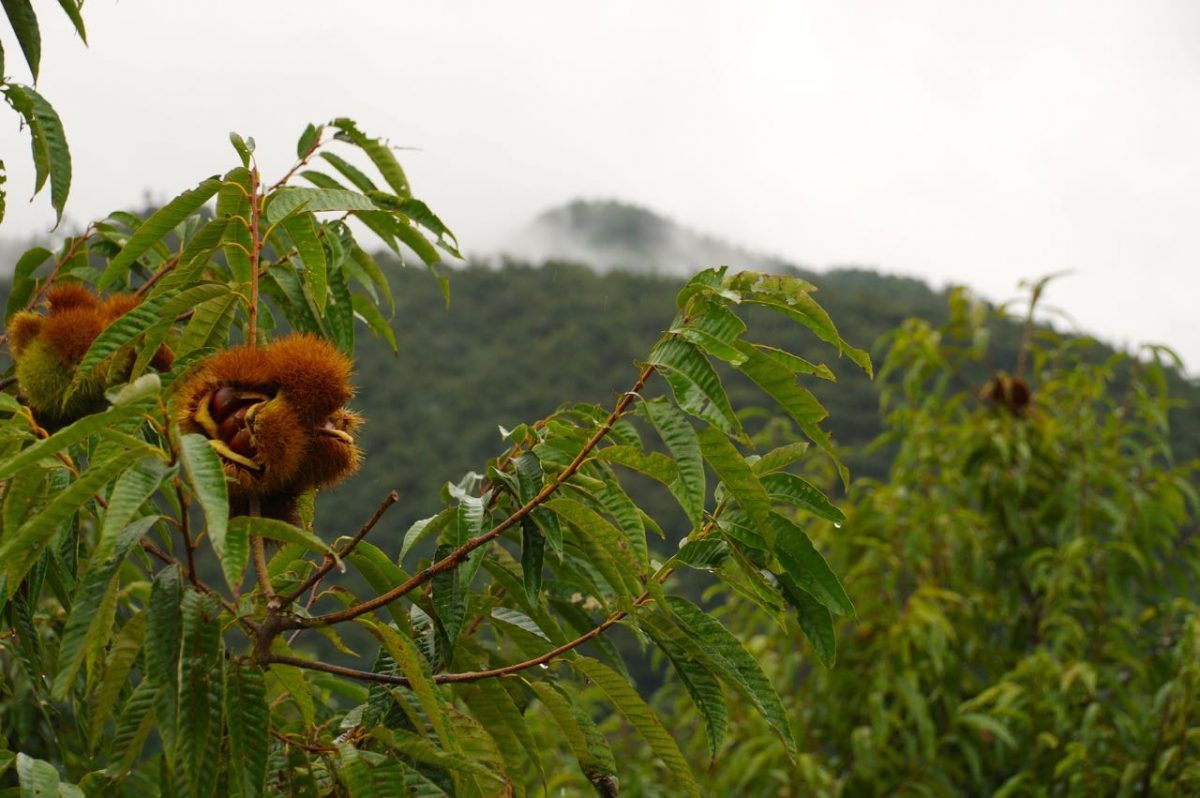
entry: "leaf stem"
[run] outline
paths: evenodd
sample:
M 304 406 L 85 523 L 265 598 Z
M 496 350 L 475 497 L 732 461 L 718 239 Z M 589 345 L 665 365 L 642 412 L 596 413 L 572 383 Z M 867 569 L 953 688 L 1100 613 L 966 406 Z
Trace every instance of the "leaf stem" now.
M 251 245 L 249 255 L 251 271 L 250 278 L 250 299 L 248 313 L 248 347 L 252 349 L 257 345 L 257 324 L 259 293 L 259 278 L 258 267 L 262 245 L 260 234 L 261 197 L 259 193 L 260 179 L 257 167 L 250 170 L 250 223 Z

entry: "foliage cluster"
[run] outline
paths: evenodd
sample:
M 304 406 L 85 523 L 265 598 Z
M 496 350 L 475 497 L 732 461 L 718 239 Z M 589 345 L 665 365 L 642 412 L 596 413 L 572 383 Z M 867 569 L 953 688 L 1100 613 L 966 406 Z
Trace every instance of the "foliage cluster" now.
M 576 403 L 506 432 L 507 451 L 443 490 L 443 510 L 409 527 L 395 559 L 366 539 L 398 497 L 389 493 L 355 534 L 333 539 L 314 523 L 314 492 L 287 496 L 287 513 L 270 513 L 253 480 L 272 481 L 284 439 L 350 438 L 357 422 L 331 427 L 346 393 L 320 339 L 351 355 L 360 323 L 395 345 L 385 314 L 394 303 L 384 269 L 357 243 L 354 223 L 374 233 L 397 254 L 414 253 L 433 270 L 440 249 L 457 256 L 452 233 L 412 192 L 392 150 L 345 118 L 303 132 L 294 168 L 270 185 L 259 176 L 252 140 L 231 136 L 241 164 L 181 194 L 145 219 L 120 211 L 65 240 L 57 253 L 36 247 L 20 263 L 8 302 L 11 334 L 33 335 L 39 300 L 95 301 L 72 283 L 125 292 L 124 307 L 75 358 L 38 348 L 69 372 L 59 413 L 36 412 L 18 398 L 29 389 L 18 350 L 17 393 L 1 393 L 0 666 L 5 670 L 4 724 L 13 745 L 0 760 L 27 793 L 201 795 L 525 794 L 569 770 L 542 761 L 530 718 L 551 718 L 571 745 L 580 773 L 604 795 L 617 790 L 615 759 L 577 697 L 591 684 L 646 742 L 680 792 L 700 794 L 694 775 L 673 737 L 627 679 L 625 659 L 604 635 L 619 624 L 666 654 L 692 687 L 715 752 L 726 732 L 726 690 L 757 707 L 789 752 L 795 749 L 781 700 L 735 635 L 673 589 L 677 570 L 697 569 L 798 608 L 815 651 L 831 662 L 833 615 L 853 615 L 851 601 L 791 510 L 833 520 L 842 516 L 817 488 L 787 469 L 807 456 L 808 443 L 793 442 L 760 455 L 743 453 L 750 441 L 712 362 L 738 371 L 779 407 L 847 481 L 847 473 L 822 422 L 828 413 L 799 379 L 834 379 L 828 366 L 748 339 L 739 311 L 752 306 L 780 315 L 868 372 L 868 357 L 845 342 L 804 279 L 706 269 L 681 288 L 676 316 L 611 409 Z M 662 527 L 624 488 L 639 478 L 660 484 L 689 521 L 687 543 L 668 559 L 652 558 L 647 539 Z M 74 393 L 94 379 L 109 387 L 106 406 L 83 415 L 67 412 Z M 361 654 L 351 649 L 340 632 L 353 626 L 373 638 Z M 323 393 L 339 397 L 314 416 L 303 411 Z M 310 336 L 286 339 L 291 357 L 275 356 L 284 329 Z M 279 417 L 316 426 L 273 433 Z M 432 558 L 418 557 L 412 547 L 427 539 L 437 544 Z M 653 378 L 670 388 L 664 397 L 642 392 Z M 166 345 L 174 356 L 154 366 L 154 354 Z
M 829 524 L 812 531 L 858 604 L 858 621 L 844 621 L 838 666 L 827 671 L 792 653 L 796 624 L 781 617 L 780 606 L 725 592 L 718 615 L 760 625 L 752 645 L 775 684 L 792 686 L 784 698 L 802 754 L 791 762 L 768 743 L 766 728 L 751 716 L 738 717 L 729 744 L 705 773 L 710 795 L 851 795 L 1150 796 L 1200 793 L 1200 618 L 1196 598 L 1199 463 L 1175 460 L 1167 411 L 1173 407 L 1164 374 L 1171 355 L 1155 348 L 1144 363 L 1119 355 L 1097 362 L 1075 341 L 1043 332 L 1032 337 L 1025 362 L 1034 402 L 1018 416 L 965 387 L 958 375 L 985 358 L 987 336 L 981 308 L 960 292 L 952 297 L 950 320 L 941 329 L 914 319 L 895 332 L 881 374 L 888 413 L 888 436 L 900 445 L 888 480 L 856 482 L 841 529 Z M 699 720 L 676 683 L 656 697 L 683 729 Z M 649 769 L 636 783 L 641 795 L 665 795 Z M 640 752 L 632 745 L 620 752 L 634 761 Z M 1133 379 L 1116 383 L 1124 369 L 1133 369 Z

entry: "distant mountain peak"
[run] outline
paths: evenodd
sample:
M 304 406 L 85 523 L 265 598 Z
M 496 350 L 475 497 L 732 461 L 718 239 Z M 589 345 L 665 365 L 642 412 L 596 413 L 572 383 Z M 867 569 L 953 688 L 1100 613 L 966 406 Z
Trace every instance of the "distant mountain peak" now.
M 542 213 L 512 237 L 501 249 L 504 254 L 529 261 L 564 260 L 589 264 L 599 271 L 622 270 L 640 273 L 687 276 L 705 267 L 726 264 L 740 268 L 779 271 L 798 268 L 783 260 L 752 251 L 715 237 L 699 233 L 649 209 L 615 200 L 589 200 L 577 199 Z

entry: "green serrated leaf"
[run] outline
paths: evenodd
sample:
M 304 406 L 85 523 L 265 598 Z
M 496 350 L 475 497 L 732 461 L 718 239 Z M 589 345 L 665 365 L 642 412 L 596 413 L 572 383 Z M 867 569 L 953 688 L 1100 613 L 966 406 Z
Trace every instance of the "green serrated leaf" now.
M 277 190 L 270 195 L 266 210 L 266 220 L 273 224 L 299 209 L 311 212 L 328 211 L 378 211 L 378 207 L 366 196 L 358 192 L 342 189 L 327 189 L 286 186 Z
M 16 757 L 16 769 L 21 791 L 21 798 L 57 798 L 60 793 L 60 778 L 58 772 L 52 764 L 43 760 L 33 758 L 23 753 L 18 753 Z
M 94 750 L 102 738 L 105 725 L 111 717 L 121 692 L 126 686 L 129 675 L 142 649 L 147 627 L 148 611 L 141 611 L 128 620 L 120 630 L 109 652 L 103 675 L 89 700 L 90 718 L 89 750 Z
M 7 306 L 7 315 L 10 319 L 17 312 L 25 307 L 33 297 L 36 290 L 36 282 L 31 275 L 44 263 L 53 257 L 53 252 L 41 246 L 28 249 L 18 260 L 13 269 Z
M 706 478 L 703 459 L 695 429 L 679 409 L 665 398 L 642 402 L 642 408 L 673 457 L 679 475 L 667 484 L 683 508 L 694 528 L 699 528 L 703 522 L 703 515 L 706 492 Z
M 361 148 L 378 170 L 395 193 L 403 197 L 410 196 L 410 188 L 405 174 L 390 147 L 378 139 L 371 138 L 362 133 L 354 122 L 347 118 L 338 118 L 329 123 L 338 129 L 338 138 L 348 141 Z
M 678 319 L 669 332 L 679 335 L 714 356 L 736 365 L 744 361 L 746 356 L 738 349 L 738 339 L 746 330 L 746 324 L 735 314 L 721 304 L 702 295 L 689 304 L 683 318 Z
M 770 542 L 773 530 L 769 521 L 771 501 L 763 485 L 754 474 L 750 466 L 725 435 L 710 426 L 700 430 L 698 435 L 703 456 L 741 508 L 751 519 L 760 533 Z
M 352 294 L 351 299 L 352 307 L 356 315 L 365 322 L 377 334 L 383 336 L 394 353 L 398 351 L 398 344 L 394 333 L 389 323 L 382 315 L 377 307 L 368 299 L 360 294 Z
M 2 88 L 8 101 L 25 119 L 30 129 L 35 171 L 35 193 L 44 186 L 46 178 L 50 179 L 51 203 L 56 212 L 56 226 L 60 222 L 72 179 L 72 166 L 69 148 L 60 118 L 50 103 L 31 87 L 9 83 Z M 11 0 L 26 4 L 29 0 Z
M 6 534 L 0 544 L 0 562 L 7 578 L 7 589 L 10 596 L 19 586 L 22 579 L 48 545 L 60 526 L 98 491 L 114 479 L 128 466 L 146 454 L 146 449 L 121 451 L 107 459 L 91 466 L 76 480 L 54 497 L 37 513 L 12 534 Z
M 225 718 L 230 750 L 231 781 L 237 785 L 236 793 L 243 798 L 256 798 L 264 794 L 270 739 L 270 710 L 267 703 L 265 680 L 261 669 L 232 661 L 225 670 Z
M 283 226 L 296 249 L 304 268 L 304 277 L 318 313 L 325 312 L 329 281 L 325 251 L 318 236 L 317 223 L 312 213 L 299 213 L 289 217 L 284 221 Z
M 395 313 L 395 301 L 388 281 L 377 261 L 366 251 L 356 244 L 351 247 L 350 254 L 351 260 L 357 265 L 368 278 L 372 284 L 384 298 L 388 306 L 389 313 Z
M 521 519 L 522 537 L 521 562 L 524 590 L 530 601 L 537 601 L 542 587 L 545 544 L 545 536 L 529 516 Z
M 629 550 L 629 543 L 620 532 L 602 516 L 587 506 L 572 499 L 558 498 L 547 501 L 543 506 L 557 514 L 576 530 L 575 540 L 588 557 L 588 561 L 598 570 L 616 594 L 628 598 L 636 597 L 644 587 L 638 578 L 647 570 L 638 565 Z
M 205 204 L 221 187 L 221 182 L 216 176 L 203 181 L 195 188 L 184 192 L 163 206 L 142 223 L 122 249 L 109 263 L 97 284 L 97 288 L 101 290 L 112 287 L 123 281 L 136 260 L 166 236 L 177 225 Z
M 41 39 L 38 21 L 30 0 L 3 0 L 2 4 L 29 67 L 34 83 L 38 80 L 41 50 Z
M 297 143 L 297 157 L 303 159 L 310 155 L 317 146 L 319 142 L 321 133 L 324 129 L 323 125 L 319 126 L 309 123 L 305 128 Z
M 0 464 L 0 480 L 4 480 L 41 459 L 52 456 L 85 439 L 89 436 L 145 412 L 146 406 L 140 403 L 113 408 L 87 416 L 63 428 L 47 438 L 23 450 Z
M 639 623 L 667 656 L 680 680 L 704 720 L 710 759 L 715 759 L 728 730 L 728 713 L 723 693 L 717 678 L 701 660 L 691 655 L 686 646 L 677 642 L 679 631 L 668 621 L 653 615 L 649 615 L 639 619 Z
M 516 786 L 520 787 L 522 783 L 521 776 L 525 771 L 528 762 L 532 763 L 544 781 L 545 773 L 537 744 L 523 715 L 508 691 L 495 680 L 484 680 L 461 688 L 460 693 L 474 716 L 495 741 L 509 773 L 516 778 Z
M 828 668 L 832 668 L 836 661 L 836 640 L 832 616 L 829 609 L 807 592 L 799 587 L 787 574 L 778 575 L 782 593 L 789 604 L 796 610 L 797 618 L 803 632 L 809 640 L 822 663 Z
M 218 454 L 214 451 L 207 438 L 197 433 L 190 433 L 180 437 L 179 454 L 189 483 L 192 487 L 206 519 L 206 528 L 210 542 L 219 559 L 228 584 L 235 590 L 240 583 L 248 557 L 248 546 L 236 545 L 227 549 L 227 538 L 229 519 L 228 493 L 225 473 Z
M 845 515 L 825 497 L 821 491 L 800 477 L 789 473 L 770 473 L 761 478 L 761 482 L 773 501 L 786 503 L 806 510 L 821 518 L 831 521 L 839 525 L 845 521 Z
M 667 601 L 673 613 L 673 619 L 699 646 L 692 652 L 714 666 L 713 671 L 725 682 L 751 701 L 792 752 L 795 748 L 786 709 L 756 660 L 720 622 L 682 597 L 670 596 Z
M 180 658 L 180 707 L 178 731 L 179 737 L 175 760 L 193 795 L 211 795 L 218 775 L 214 755 L 220 747 L 224 682 L 222 648 L 218 619 L 219 605 L 215 597 L 190 589 L 185 590 L 182 605 L 182 646 Z
M 596 458 L 603 461 L 622 465 L 668 486 L 679 480 L 679 470 L 674 460 L 659 452 L 645 452 L 631 445 L 616 445 L 597 449 L 595 453 Z
M 239 300 L 237 296 L 230 294 L 206 301 L 197 306 L 193 315 L 181 335 L 179 349 L 180 359 L 187 354 L 203 349 L 223 347 L 228 340 L 230 327 Z
M 786 468 L 800 460 L 809 448 L 809 443 L 804 441 L 796 441 L 779 447 L 765 454 L 752 464 L 752 469 L 756 475 L 763 476 Z
M 159 296 L 137 306 L 121 316 L 108 326 L 95 338 L 78 366 L 74 380 L 76 385 L 89 376 L 93 370 L 109 359 L 122 347 L 157 324 L 163 317 L 161 310 L 165 297 Z
M 329 286 L 333 301 L 327 307 L 327 320 L 334 342 L 341 351 L 352 356 L 354 351 L 355 334 L 353 318 L 354 310 L 344 271 L 340 271 L 332 276 Z
M 333 549 L 312 532 L 283 521 L 271 518 L 254 516 L 237 516 L 229 520 L 229 529 L 231 533 L 236 530 L 247 535 L 259 536 L 286 543 L 298 544 L 311 551 L 324 554 L 335 554 Z
M 646 363 L 654 366 L 668 381 L 679 405 L 683 410 L 702 419 L 729 435 L 744 439 L 745 434 L 734 412 L 717 373 L 707 359 L 693 344 L 679 337 L 667 337 L 659 342 L 650 353 Z
M 597 686 L 667 767 L 674 780 L 672 787 L 679 794 L 701 796 L 700 789 L 686 760 L 673 737 L 669 734 L 656 714 L 642 699 L 634 688 L 623 677 L 600 662 L 586 657 L 580 657 L 571 661 L 571 665 Z
M 666 565 L 683 565 L 702 570 L 715 570 L 721 568 L 730 556 L 728 545 L 722 540 L 710 537 L 702 539 L 687 541 Z
M 84 43 L 87 43 L 86 31 L 81 13 L 82 0 L 59 0 L 59 5 L 70 20 L 76 32 Z
M 837 577 L 823 557 L 815 548 L 806 533 L 792 520 L 777 513 L 771 513 L 771 524 L 775 531 L 774 551 L 784 569 L 800 588 L 807 592 L 836 614 L 855 617 L 854 607 Z
M 177 724 L 179 692 L 179 663 L 182 634 L 182 618 L 183 584 L 177 566 L 168 566 L 155 575 L 148 604 L 148 614 L 144 661 L 146 678 L 143 684 L 150 689 L 150 696 L 153 702 L 156 727 L 164 742 L 164 748 L 169 758 L 173 758 Z M 130 712 L 128 701 L 122 718 L 118 723 L 118 737 L 125 720 L 124 715 Z
M 104 618 L 98 611 L 102 605 L 105 594 L 116 590 L 116 573 L 132 549 L 159 518 L 155 515 L 139 519 L 126 527 L 111 540 L 103 551 L 98 551 L 73 599 L 71 610 L 62 633 L 52 694 L 57 700 L 64 700 L 73 685 L 76 673 L 83 662 L 88 639 L 98 635 L 94 622 L 104 622 Z
M 371 179 L 354 165 L 332 152 L 323 152 L 320 157 L 328 162 L 356 188 L 363 193 L 374 191 L 378 189 Z
M 157 709 L 155 703 L 161 690 L 148 681 L 143 681 L 138 685 L 125 703 L 110 745 L 111 757 L 106 773 L 113 779 L 122 777 L 131 767 L 144 746 L 151 731 L 157 725 L 162 732 L 162 719 L 156 716 Z
M 594 784 L 607 784 L 615 786 L 609 794 L 615 794 L 616 765 L 612 752 L 607 742 L 587 713 L 573 705 L 565 693 L 555 684 L 539 680 L 525 682 L 550 713 L 561 731 L 567 744 L 575 756 L 586 778 Z
M 402 674 L 409 679 L 409 687 L 435 731 L 443 747 L 450 750 L 454 749 L 447 717 L 433 683 L 428 662 L 421 656 L 413 642 L 390 627 L 373 621 L 368 621 L 364 624 L 381 642 Z

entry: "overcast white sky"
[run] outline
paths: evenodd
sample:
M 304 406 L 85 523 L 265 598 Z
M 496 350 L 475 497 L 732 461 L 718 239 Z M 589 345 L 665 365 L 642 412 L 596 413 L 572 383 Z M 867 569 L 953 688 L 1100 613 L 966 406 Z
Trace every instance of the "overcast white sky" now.
M 1019 279 L 1070 268 L 1048 297 L 1088 328 L 1118 343 L 1165 341 L 1182 351 L 1193 374 L 1200 366 L 1200 4 L 1193 2 L 724 2 L 390 2 L 90 0 L 85 8 L 90 48 L 76 41 L 55 4 L 42 3 L 44 64 L 39 89 L 59 108 L 76 163 L 68 216 L 79 221 L 137 203 L 146 189 L 163 199 L 234 163 L 228 131 L 255 136 L 266 172 L 285 171 L 304 123 L 348 114 L 371 133 L 420 151 L 400 154 L 416 190 L 450 223 L 469 252 L 488 253 L 539 211 L 573 197 L 616 198 L 646 205 L 694 228 L 819 268 L 851 264 L 971 285 L 992 299 L 1012 297 Z M 10 210 L 0 233 L 7 237 L 48 229 L 53 219 L 44 196 L 27 206 L 31 182 L 27 142 L 6 113 L 0 147 L 9 170 Z M 6 30 L 7 70 L 17 81 L 28 77 Z

